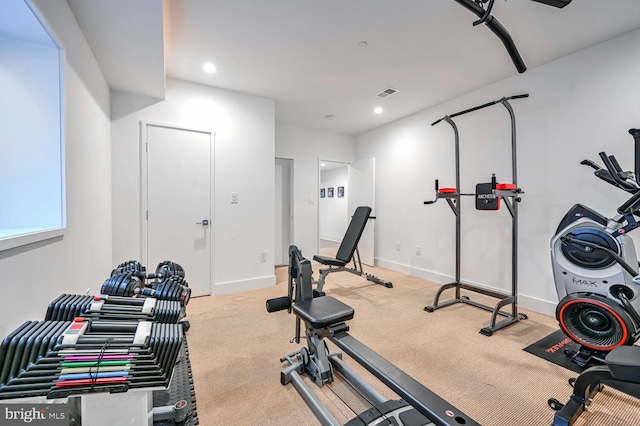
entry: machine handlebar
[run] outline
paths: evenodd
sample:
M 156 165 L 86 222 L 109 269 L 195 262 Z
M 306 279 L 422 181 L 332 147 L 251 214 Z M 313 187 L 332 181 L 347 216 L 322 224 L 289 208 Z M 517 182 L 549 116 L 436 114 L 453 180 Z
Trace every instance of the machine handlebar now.
M 602 169 L 599 165 L 591 160 L 587 159 L 584 160 L 579 163 L 582 165 L 586 165 L 592 168 L 597 171 Z
M 575 238 L 571 233 L 566 235 L 559 238 L 563 244 L 572 244 L 577 247 L 588 247 L 602 250 L 614 258 L 628 273 L 634 277 L 638 275 L 638 271 L 634 270 L 624 259 L 615 252 L 609 248 L 599 244 L 584 240 Z
M 607 156 L 618 173 L 622 174 L 623 172 L 623 171 L 615 156 L 613 155 Z
M 632 214 L 637 211 L 640 206 L 640 191 L 638 191 L 628 200 L 622 205 L 618 209 L 618 213 L 623 214 Z
M 439 181 L 437 178 L 435 181 L 435 191 L 436 197 L 434 200 L 428 201 L 424 201 L 424 204 L 427 205 L 436 203 L 438 199 L 439 185 Z
M 613 163 L 604 151 L 599 153 L 599 155 L 605 165 L 611 176 L 619 187 L 623 188 L 628 188 L 629 184 L 622 179 L 619 173 Z
M 637 183 L 640 184 L 640 129 L 633 129 L 633 128 L 629 130 L 629 134 L 631 134 L 634 139 L 635 145 L 635 178 Z

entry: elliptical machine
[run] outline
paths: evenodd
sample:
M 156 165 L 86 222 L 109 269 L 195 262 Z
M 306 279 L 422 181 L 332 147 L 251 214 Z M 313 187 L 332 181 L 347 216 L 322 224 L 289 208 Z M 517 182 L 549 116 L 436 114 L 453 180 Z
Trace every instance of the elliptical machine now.
M 580 163 L 592 167 L 596 176 L 613 185 L 634 195 L 617 209 L 618 215 L 610 219 L 581 204 L 574 205 L 564 217 L 551 241 L 551 253 L 554 278 L 559 301 L 556 311 L 556 317 L 563 332 L 572 340 L 581 345 L 578 351 L 565 351 L 579 366 L 585 366 L 592 361 L 603 363 L 607 353 L 617 347 L 634 344 L 640 337 L 640 281 L 637 258 L 633 241 L 627 234 L 640 225 L 636 220 L 640 210 L 640 129 L 629 130 L 635 141 L 635 172 L 623 171 L 614 156 L 608 156 L 604 151 L 599 154 L 606 168 L 602 168 L 592 161 L 586 159 Z

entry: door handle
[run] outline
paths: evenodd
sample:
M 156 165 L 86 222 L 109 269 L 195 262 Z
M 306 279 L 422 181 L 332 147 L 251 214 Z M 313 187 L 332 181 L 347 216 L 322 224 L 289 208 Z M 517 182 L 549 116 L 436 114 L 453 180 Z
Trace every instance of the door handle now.
M 200 222 L 196 222 L 196 224 L 199 224 L 204 226 L 208 226 L 210 221 L 205 219 Z

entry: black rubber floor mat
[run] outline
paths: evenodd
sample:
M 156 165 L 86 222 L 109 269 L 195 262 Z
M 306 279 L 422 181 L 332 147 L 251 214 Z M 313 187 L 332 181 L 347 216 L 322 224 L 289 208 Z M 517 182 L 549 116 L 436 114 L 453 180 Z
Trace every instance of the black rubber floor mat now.
M 192 374 L 186 337 L 184 335 L 183 342 L 174 369 L 170 385 L 167 389 L 161 390 L 157 390 L 153 392 L 153 407 L 172 405 L 181 400 L 185 400 L 190 406 L 191 415 L 183 422 L 178 424 L 181 426 L 195 426 L 199 424 L 197 413 L 197 409 L 195 395 L 195 389 Z M 162 421 L 160 422 L 154 422 L 154 426 L 172 426 L 177 424 L 171 421 Z
M 564 334 L 562 330 L 558 330 L 523 349 L 525 351 L 557 365 L 561 366 L 577 373 L 580 373 L 585 369 L 572 361 L 565 353 L 565 349 L 576 350 L 580 347 L 578 344 L 572 341 Z

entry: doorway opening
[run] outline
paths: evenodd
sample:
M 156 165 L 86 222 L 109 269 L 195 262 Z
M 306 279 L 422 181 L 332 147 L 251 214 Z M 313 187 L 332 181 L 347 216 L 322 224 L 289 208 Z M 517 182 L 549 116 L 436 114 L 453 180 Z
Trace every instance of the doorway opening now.
M 349 163 L 324 160 L 320 160 L 320 164 L 319 213 L 318 217 L 319 225 L 319 232 L 318 253 L 324 256 L 335 257 L 336 253 L 348 226 L 350 218 L 350 214 L 348 210 L 348 181 Z
M 275 220 L 275 267 L 288 265 L 288 248 L 293 242 L 293 171 L 294 163 L 293 159 L 285 158 L 275 158 L 275 212 L 274 216 Z
M 358 245 L 363 264 L 373 266 L 375 261 L 375 192 L 375 157 L 349 163 L 319 159 L 318 165 L 319 187 L 318 220 L 318 253 L 325 256 L 334 257 L 343 238 L 352 216 L 358 206 L 366 206 L 371 207 L 372 213 L 361 237 Z

